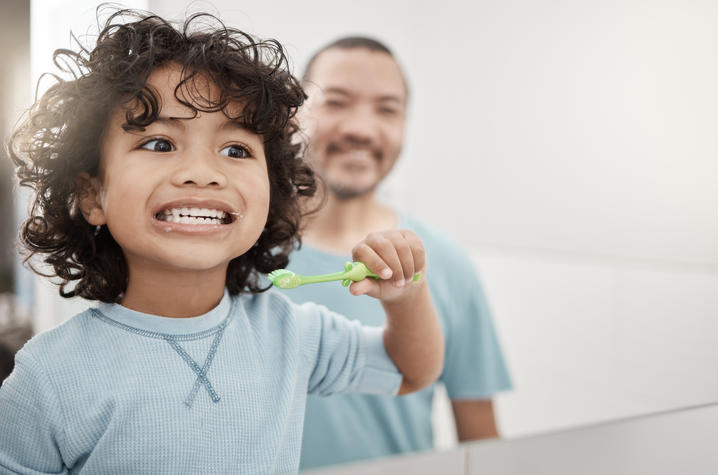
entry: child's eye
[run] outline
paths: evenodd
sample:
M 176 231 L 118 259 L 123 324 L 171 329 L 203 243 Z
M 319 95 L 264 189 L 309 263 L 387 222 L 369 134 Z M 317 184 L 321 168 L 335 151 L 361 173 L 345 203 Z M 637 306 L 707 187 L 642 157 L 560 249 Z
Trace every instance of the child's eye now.
M 223 155 L 233 158 L 248 158 L 251 156 L 249 151 L 246 147 L 239 145 L 232 145 L 222 149 L 220 152 Z
M 173 145 L 169 141 L 162 139 L 153 139 L 141 145 L 141 148 L 152 151 L 157 152 L 170 152 L 175 150 Z

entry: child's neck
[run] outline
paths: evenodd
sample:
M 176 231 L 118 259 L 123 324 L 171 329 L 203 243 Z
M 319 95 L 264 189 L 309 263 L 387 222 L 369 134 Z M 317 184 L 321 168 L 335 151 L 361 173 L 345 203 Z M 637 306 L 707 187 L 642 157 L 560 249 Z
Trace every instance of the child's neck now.
M 136 266 L 130 266 L 128 288 L 123 297 L 121 304 L 129 309 L 148 314 L 177 318 L 198 316 L 207 313 L 219 303 L 223 296 L 226 282 L 226 266 L 222 268 L 203 271 L 190 271 L 137 269 Z

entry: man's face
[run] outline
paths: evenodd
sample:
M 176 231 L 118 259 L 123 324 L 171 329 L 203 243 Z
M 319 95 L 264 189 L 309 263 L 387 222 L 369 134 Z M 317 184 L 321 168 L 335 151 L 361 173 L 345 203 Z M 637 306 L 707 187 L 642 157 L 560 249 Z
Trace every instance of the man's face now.
M 321 53 L 312 65 L 306 88 L 309 98 L 300 116 L 308 141 L 306 155 L 314 168 L 327 184 L 330 191 L 338 198 L 350 199 L 371 193 L 392 168 L 401 152 L 404 135 L 407 93 L 402 73 L 394 59 L 388 54 L 359 47 L 350 49 L 332 48 Z

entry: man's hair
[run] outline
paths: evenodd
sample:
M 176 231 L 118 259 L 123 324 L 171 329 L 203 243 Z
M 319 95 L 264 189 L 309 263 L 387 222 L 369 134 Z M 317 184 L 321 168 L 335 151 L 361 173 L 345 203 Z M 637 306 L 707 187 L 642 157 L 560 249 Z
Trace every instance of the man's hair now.
M 404 73 L 395 55 L 389 47 L 377 39 L 365 36 L 347 36 L 335 40 L 324 46 L 314 53 L 307 63 L 302 78 L 302 82 L 310 81 L 312 67 L 320 55 L 326 51 L 332 49 L 361 49 L 388 54 L 397 64 L 401 73 L 404 84 L 408 96 L 408 82 Z
M 67 81 L 55 75 L 53 85 L 33 104 L 23 122 L 12 135 L 8 148 L 21 184 L 35 190 L 29 216 L 20 229 L 20 239 L 26 250 L 26 260 L 32 269 L 47 277 L 58 277 L 60 296 L 76 296 L 110 303 L 119 301 L 128 286 L 128 269 L 122 250 L 104 225 L 98 232 L 83 217 L 79 208 L 81 190 L 77 184 L 78 173 L 86 172 L 93 176 L 98 174 L 102 138 L 111 115 L 119 107 L 125 108 L 124 130 L 142 130 L 158 118 L 162 101 L 146 82 L 153 71 L 169 64 L 182 66 L 182 80 L 175 90 L 176 99 L 195 113 L 221 111 L 229 116 L 232 103 L 244 105 L 239 117 L 229 117 L 263 138 L 270 185 L 270 205 L 267 223 L 255 246 L 228 264 L 226 284 L 230 294 L 264 291 L 259 274 L 287 266 L 289 253 L 299 244 L 298 231 L 302 214 L 298 197 L 313 195 L 316 189 L 315 175 L 299 155 L 299 146 L 293 138 L 297 130 L 295 113 L 306 97 L 299 83 L 290 73 L 282 46 L 274 40 L 260 41 L 241 31 L 227 27 L 217 18 L 208 14 L 194 14 L 176 27 L 152 13 L 122 9 L 108 17 L 92 51 L 79 46 L 77 52 L 66 49 L 55 50 L 54 60 L 62 72 L 71 76 Z M 218 98 L 203 97 L 201 91 L 207 77 L 221 92 Z M 51 270 L 42 274 L 29 260 L 35 255 L 41 255 Z

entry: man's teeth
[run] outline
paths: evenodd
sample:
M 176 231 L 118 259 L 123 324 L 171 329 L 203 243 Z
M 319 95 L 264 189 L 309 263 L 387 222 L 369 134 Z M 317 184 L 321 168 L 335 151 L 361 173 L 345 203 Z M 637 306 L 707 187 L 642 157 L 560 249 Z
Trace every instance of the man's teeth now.
M 229 215 L 224 211 L 215 209 L 201 208 L 178 208 L 166 209 L 157 215 L 158 219 L 170 222 L 184 224 L 226 224 L 229 220 Z
M 372 154 L 371 151 L 364 149 L 353 149 L 349 151 L 349 155 L 354 158 L 359 159 L 372 158 Z

